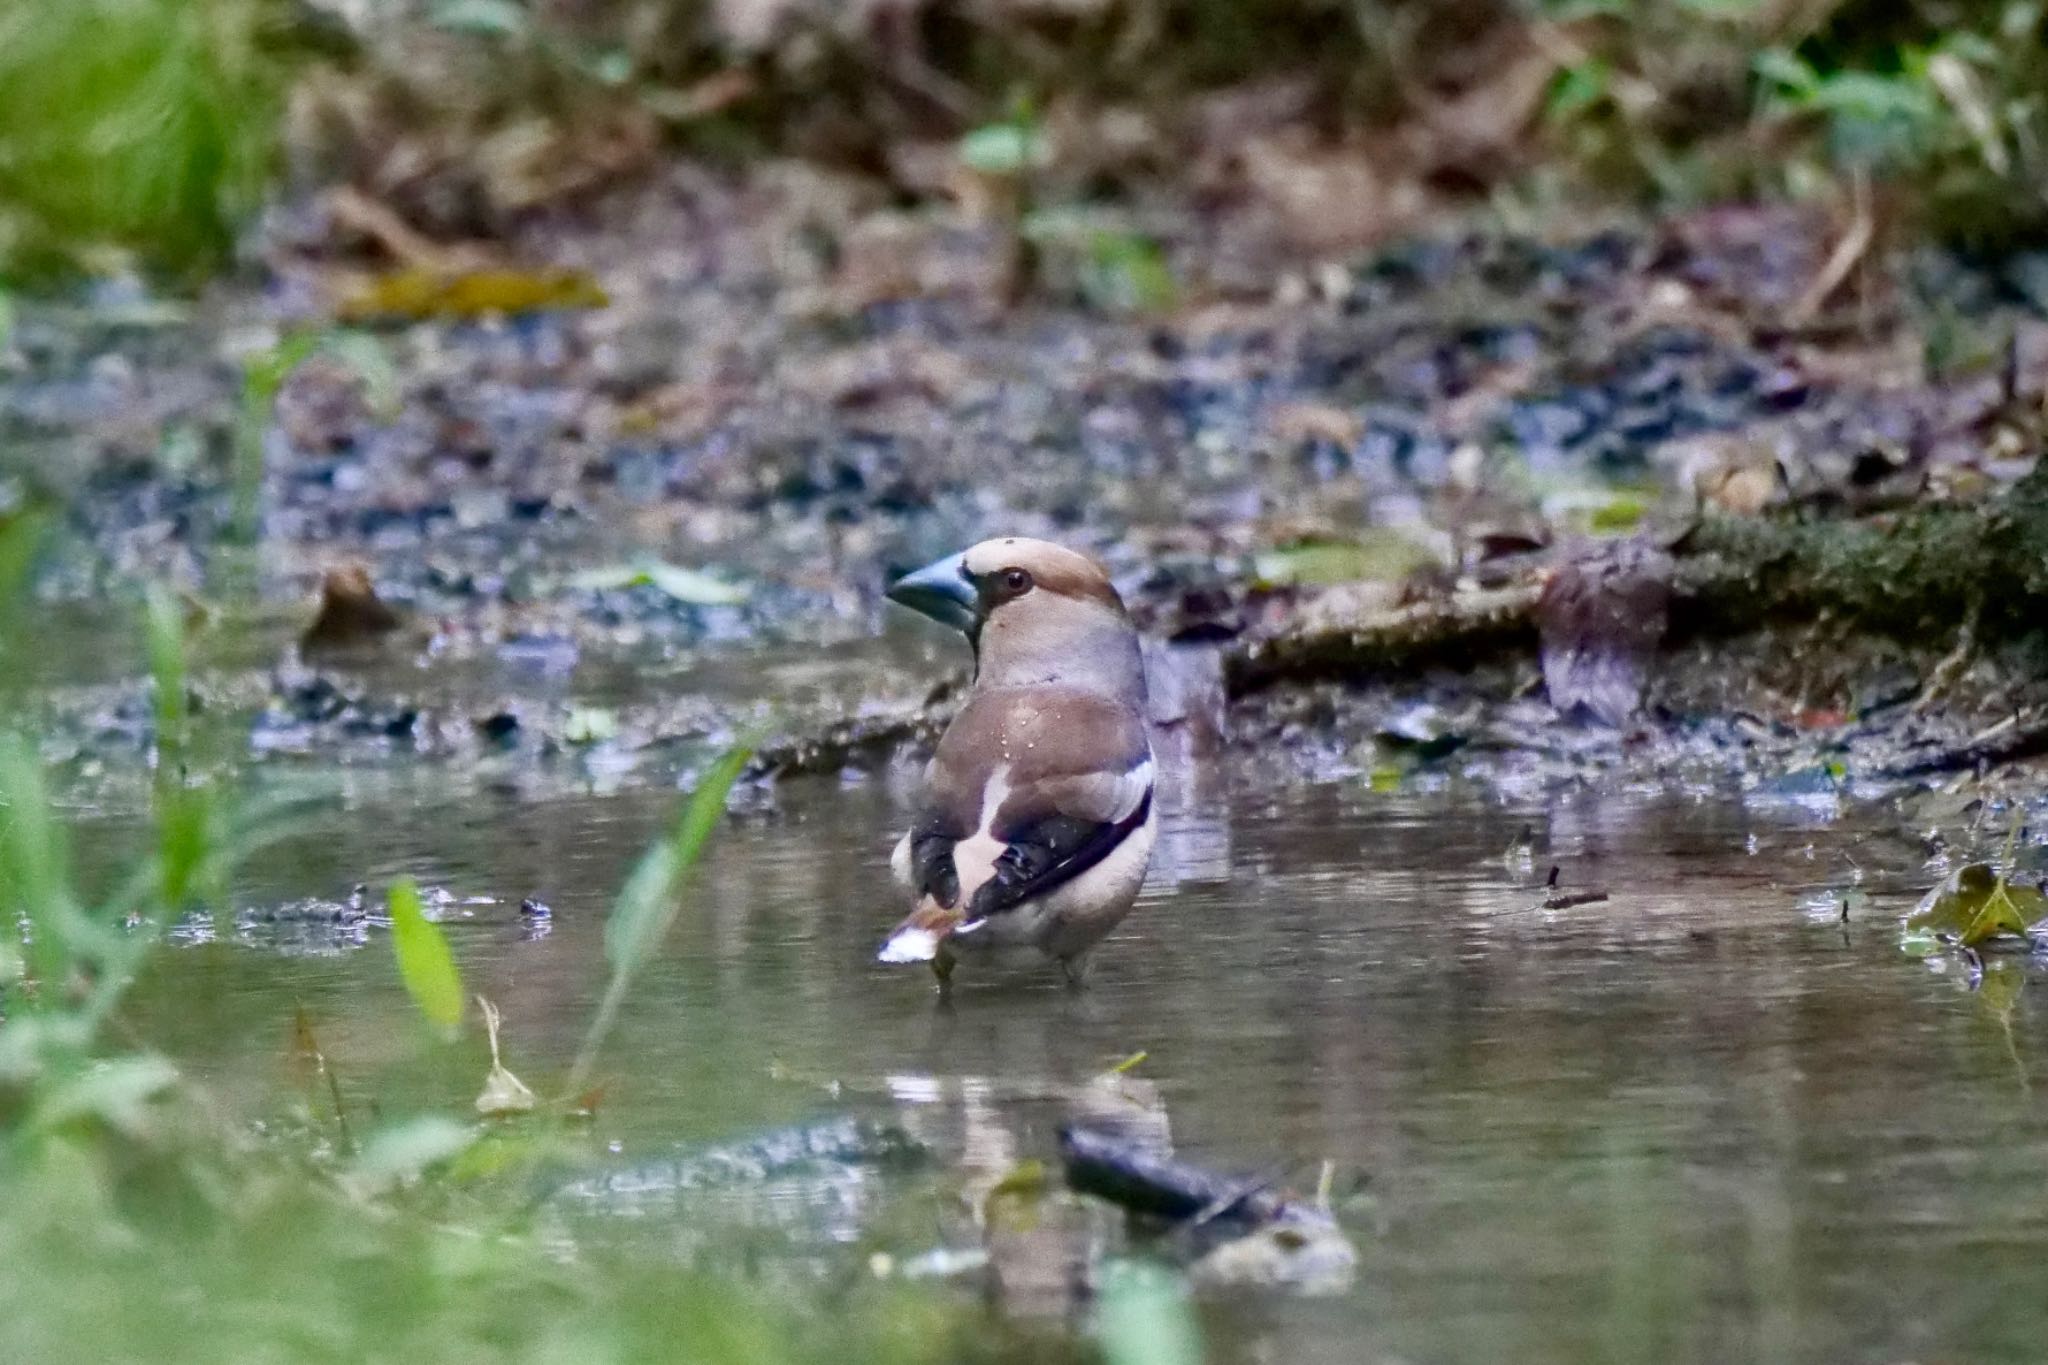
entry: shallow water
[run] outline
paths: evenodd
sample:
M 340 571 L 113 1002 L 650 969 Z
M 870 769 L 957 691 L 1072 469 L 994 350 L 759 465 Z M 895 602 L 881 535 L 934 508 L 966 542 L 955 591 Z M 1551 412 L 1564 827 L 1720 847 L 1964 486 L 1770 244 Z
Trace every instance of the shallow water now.
M 1133 1076 L 1182 1158 L 1313 1187 L 1326 1160 L 1359 1262 L 1350 1287 L 1326 1298 L 1236 1290 L 1203 1300 L 1214 1358 L 1299 1361 L 2035 1359 L 2048 1319 L 2048 1115 L 2036 1094 L 2043 992 L 1983 990 L 1899 954 L 1895 916 L 1931 875 L 1889 822 L 1745 808 L 1737 796 L 1586 792 L 1519 809 L 1462 790 L 1394 795 L 1323 785 L 1274 790 L 1218 777 L 1169 823 L 1153 890 L 1098 958 L 1090 990 L 1070 995 L 1052 971 L 964 971 L 953 1003 L 941 1007 L 922 973 L 872 963 L 874 943 L 899 907 L 884 864 L 902 800 L 889 781 L 785 783 L 771 808 L 734 819 L 701 869 L 667 952 L 637 983 L 602 1068 L 609 1081 L 594 1135 L 608 1166 L 556 1198 L 560 1236 L 617 1239 L 653 1255 L 732 1256 L 768 1273 L 816 1280 L 981 1242 L 962 1193 L 1031 1156 L 1054 1159 L 1055 1128 L 1092 1076 L 1142 1048 Z M 675 805 L 669 792 L 537 802 L 483 788 L 438 788 L 431 768 L 355 775 L 344 805 L 249 868 L 237 899 L 261 907 L 409 874 L 479 903 L 448 927 L 468 982 L 503 1008 L 507 1063 L 541 1088 L 564 1072 L 603 983 L 602 912 L 631 861 Z M 411 1022 L 379 928 L 361 945 L 325 931 L 165 953 L 135 999 L 143 1029 L 221 1091 L 260 1109 L 278 1086 L 293 1007 L 305 1006 L 354 1106 L 463 1112 L 483 1075 L 482 1041 L 437 1044 Z M 932 1151 L 924 1164 L 837 1162 L 706 1178 L 677 1159 L 787 1125 L 844 1116 L 901 1128 Z M 995 1273 L 1012 1312 L 1057 1314 L 1070 1304 L 998 1265 L 961 1278 L 965 1296 Z M 1079 1263 L 1122 1235 L 1100 1209 L 1047 1224 Z M 1611 900 L 1549 912 L 1534 885 L 1555 862 L 1564 888 L 1611 888 Z M 516 912 L 525 895 L 554 908 L 550 932 L 537 938 Z M 1524 825 L 1536 836 L 1532 863 L 1502 856 Z M 1847 923 L 1817 897 L 1860 886 Z

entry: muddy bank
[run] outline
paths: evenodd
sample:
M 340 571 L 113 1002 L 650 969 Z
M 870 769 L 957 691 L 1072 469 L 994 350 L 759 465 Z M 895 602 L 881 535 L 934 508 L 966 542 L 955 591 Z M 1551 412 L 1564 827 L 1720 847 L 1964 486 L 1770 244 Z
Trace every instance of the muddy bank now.
M 987 533 L 1048 534 L 1101 554 L 1155 638 L 1212 642 L 1235 696 L 1227 727 L 1320 772 L 1319 751 L 1379 749 L 1417 703 L 1457 717 L 1421 750 L 1570 752 L 1574 771 L 1677 754 L 1783 774 L 1830 750 L 1872 773 L 2021 757 L 1981 733 L 2006 719 L 2025 736 L 2033 672 L 2009 647 L 2037 590 L 2023 517 L 1998 512 L 2035 451 L 2048 341 L 2021 267 L 1919 251 L 1882 259 L 1816 313 L 1804 301 L 1830 246 L 1825 225 L 1785 210 L 1735 209 L 1551 240 L 1479 230 L 1247 282 L 1215 269 L 1193 220 L 1165 233 L 1189 290 L 1178 308 L 1142 319 L 1065 306 L 995 307 L 986 291 L 987 231 L 919 218 L 895 223 L 895 272 L 852 249 L 870 214 L 831 249 L 810 250 L 837 190 L 816 173 L 782 172 L 732 186 L 695 178 L 651 196 L 609 230 L 534 240 L 529 249 L 602 283 L 608 306 L 490 320 L 428 317 L 376 329 L 383 375 L 318 354 L 297 368 L 253 430 L 264 453 L 255 554 L 234 547 L 240 370 L 286 327 L 322 316 L 318 279 L 281 261 L 267 291 L 228 289 L 186 317 L 138 299 L 104 299 L 84 313 L 24 308 L 0 386 L 10 500 L 53 499 L 64 511 L 36 581 L 52 647 L 27 664 L 56 758 L 86 767 L 146 748 L 149 717 L 119 603 L 143 577 L 178 584 L 192 604 L 201 693 L 227 756 L 366 759 L 423 754 L 497 772 L 556 772 L 564 782 L 673 781 L 742 728 L 767 728 L 768 771 L 880 765 L 932 733 L 931 687 L 961 666 L 949 643 L 889 618 L 878 594 L 892 573 Z M 1538 689 L 1540 584 L 1616 535 L 1636 535 L 1675 556 L 1666 645 L 1621 727 L 1557 726 Z M 362 567 L 396 624 L 356 651 L 300 657 L 322 574 Z

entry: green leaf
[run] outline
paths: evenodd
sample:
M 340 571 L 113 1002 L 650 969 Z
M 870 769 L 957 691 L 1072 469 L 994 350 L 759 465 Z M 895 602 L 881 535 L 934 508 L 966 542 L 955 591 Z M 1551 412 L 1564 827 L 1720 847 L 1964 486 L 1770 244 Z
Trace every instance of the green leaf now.
M 1610 500 L 1592 509 L 1589 524 L 1591 532 L 1601 535 L 1627 534 L 1637 529 L 1647 513 L 1643 500 L 1630 494 L 1616 493 Z
M 1972 915 L 1961 937 L 1964 946 L 1974 946 L 2000 933 L 2024 936 L 2030 921 L 2016 902 L 2010 885 L 2001 880 Z
M 1149 1260 L 1117 1259 L 1105 1266 L 1095 1329 L 1105 1365 L 1199 1365 L 1204 1358 L 1201 1334 L 1181 1278 L 1165 1266 Z
M 1899 945 L 1902 953 L 1911 958 L 1925 958 L 1938 955 L 1945 947 L 1933 931 L 1923 928 L 1914 928 L 1903 931 Z
M 1938 107 L 1932 93 L 1901 77 L 1859 71 L 1842 71 L 1826 77 L 1812 95 L 1814 106 L 1843 118 L 1873 123 L 1897 119 L 1923 121 L 1932 118 Z
M 1930 891 L 1904 920 L 1901 946 L 1909 951 L 1928 935 L 1949 934 L 1964 946 L 1975 946 L 1999 934 L 2024 935 L 2030 925 L 2048 915 L 2048 895 L 2033 887 L 2015 886 L 1997 874 L 1990 863 L 1980 862 L 1964 865 Z
M 531 16 L 525 7 L 511 0 L 444 0 L 432 10 L 430 22 L 441 30 L 505 38 L 524 37 L 532 28 Z
M 987 124 L 969 132 L 960 140 L 959 153 L 963 165 L 981 174 L 999 177 L 1016 177 L 1045 164 L 1049 157 L 1049 144 L 1036 124 L 1017 122 Z
M 301 327 L 282 336 L 275 345 L 244 358 L 242 399 L 235 432 L 232 527 L 236 540 L 246 544 L 255 538 L 264 468 L 264 437 L 273 420 L 277 395 L 295 370 L 315 354 L 329 354 L 354 371 L 364 385 L 372 408 L 384 415 L 396 412 L 400 387 L 397 370 L 383 344 L 368 333 Z
M 1590 59 L 1565 67 L 1554 80 L 1546 102 L 1547 117 L 1557 120 L 1565 120 L 1582 114 L 1604 103 L 1610 94 L 1612 79 L 1612 68 L 1608 63 L 1597 58 Z
M 241 544 L 253 543 L 258 529 L 265 464 L 265 435 L 272 422 L 277 395 L 293 370 L 317 348 L 320 333 L 309 328 L 288 333 L 273 346 L 244 359 L 242 396 L 235 426 L 230 527 L 233 540 Z
M 409 878 L 393 883 L 388 894 L 394 948 L 402 983 L 425 1018 L 442 1029 L 454 1029 L 461 1021 L 464 999 L 462 981 L 440 926 L 426 919 L 416 884 Z
M 1267 586 L 1304 585 L 1323 586 L 1340 583 L 1365 581 L 1398 582 L 1437 562 L 1427 548 L 1396 529 L 1370 528 L 1353 541 L 1306 540 L 1255 556 L 1254 570 L 1258 582 Z
M 655 560 L 640 560 L 627 564 L 601 567 L 573 574 L 566 581 L 569 587 L 586 590 L 620 590 L 643 586 L 655 587 L 677 601 L 691 605 L 736 605 L 747 600 L 747 590 L 701 572 Z
M 1811 65 L 1791 51 L 1781 48 L 1769 48 L 1760 52 L 1752 59 L 1751 68 L 1759 80 L 1785 93 L 1800 97 L 1809 97 L 1819 85 L 1819 76 Z
M 696 605 L 734 605 L 745 601 L 747 594 L 743 589 L 697 571 L 656 561 L 647 565 L 644 571 L 648 582 L 679 602 Z
M 1042 1198 L 1050 1186 L 1049 1175 L 1044 1162 L 1036 1158 L 1025 1158 L 1012 1165 L 988 1190 L 986 1197 L 991 1199 L 1005 1195 L 1034 1199 Z
M 604 85 L 618 87 L 626 85 L 632 78 L 635 68 L 634 61 L 630 53 L 619 49 L 610 49 L 593 54 L 577 63 L 591 78 Z
M 1098 231 L 1090 234 L 1088 259 L 1082 273 L 1081 288 L 1090 305 L 1107 312 L 1128 313 L 1158 312 L 1173 307 L 1179 288 L 1161 246 L 1149 238 L 1132 232 Z
M 292 372 L 320 347 L 323 333 L 316 329 L 299 329 L 286 334 L 275 344 L 246 358 L 243 365 L 243 395 L 246 411 L 253 408 L 267 421 L 270 405 Z

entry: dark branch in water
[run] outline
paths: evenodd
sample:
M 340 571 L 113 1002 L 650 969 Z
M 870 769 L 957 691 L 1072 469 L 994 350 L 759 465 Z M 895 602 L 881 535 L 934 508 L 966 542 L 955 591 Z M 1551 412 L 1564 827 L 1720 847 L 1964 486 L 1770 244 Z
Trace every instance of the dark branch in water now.
M 1198 1221 L 1240 1232 L 1278 1222 L 1328 1220 L 1319 1211 L 1272 1189 L 1272 1181 L 1265 1177 L 1249 1179 L 1218 1174 L 1155 1153 L 1132 1141 L 1077 1127 L 1067 1127 L 1060 1134 L 1061 1153 L 1068 1185 L 1077 1191 L 1106 1200 L 1135 1214 L 1176 1224 Z

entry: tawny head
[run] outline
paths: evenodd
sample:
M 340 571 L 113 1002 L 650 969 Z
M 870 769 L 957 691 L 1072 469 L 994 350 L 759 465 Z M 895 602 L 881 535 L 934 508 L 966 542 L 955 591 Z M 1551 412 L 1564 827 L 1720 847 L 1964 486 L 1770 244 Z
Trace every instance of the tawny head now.
M 1143 695 L 1135 629 L 1105 571 L 1089 557 L 1050 542 L 1016 536 L 986 540 L 903 578 L 889 590 L 889 598 L 963 631 L 975 646 L 979 681 L 989 686 L 1019 686 L 1059 682 Z

